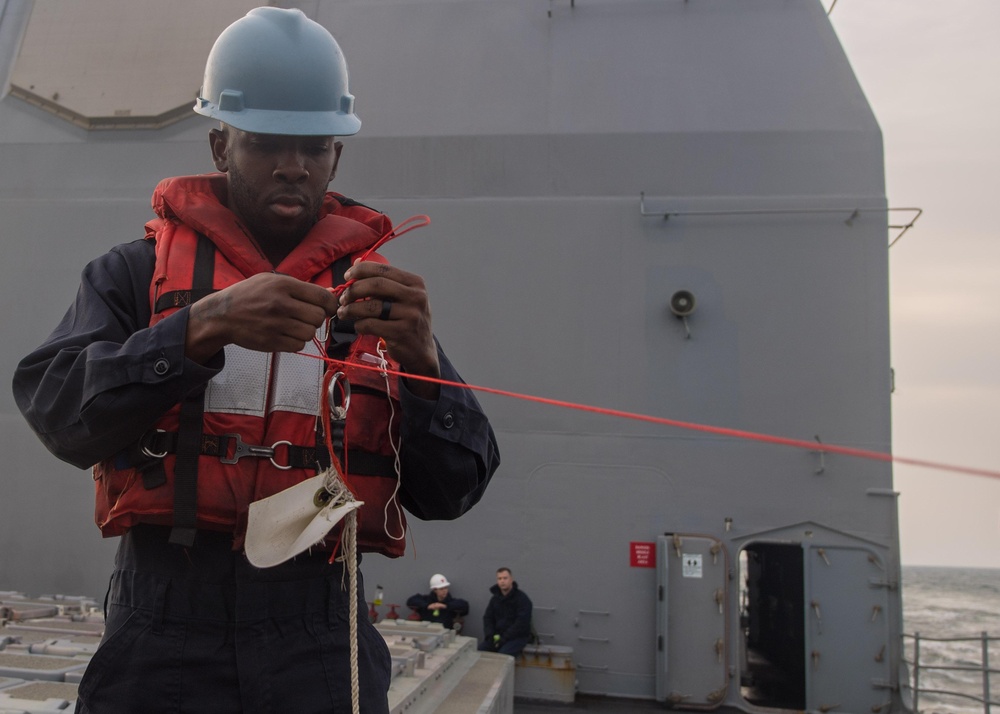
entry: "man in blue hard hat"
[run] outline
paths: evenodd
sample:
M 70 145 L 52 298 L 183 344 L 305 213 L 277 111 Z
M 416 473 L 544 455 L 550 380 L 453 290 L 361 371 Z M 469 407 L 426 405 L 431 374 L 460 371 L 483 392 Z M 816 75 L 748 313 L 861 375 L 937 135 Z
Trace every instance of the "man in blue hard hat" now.
M 97 521 L 104 535 L 121 537 L 107 600 L 106 633 L 79 686 L 77 712 L 272 712 L 387 711 L 390 659 L 384 642 L 365 616 L 363 583 L 348 593 L 343 553 L 334 547 L 350 538 L 337 529 L 307 552 L 267 569 L 252 566 L 244 553 L 250 504 L 287 490 L 339 462 L 349 464 L 344 479 L 364 506 L 356 535 L 357 550 L 400 556 L 406 540 L 402 506 L 421 519 L 457 518 L 479 500 L 500 459 L 487 418 L 433 337 L 427 292 L 422 279 L 367 251 L 393 228 L 386 216 L 328 190 L 343 148 L 336 138 L 359 130 L 343 54 L 330 32 L 297 10 L 256 8 L 223 31 L 212 49 L 195 111 L 222 124 L 209 132 L 212 157 L 219 174 L 169 178 L 157 185 L 145 239 L 118 246 L 86 267 L 76 301 L 48 340 L 20 363 L 14 378 L 14 397 L 29 423 L 54 455 L 81 468 L 94 467 Z M 325 355 L 338 360 L 341 404 L 327 420 L 321 413 Z M 351 658 L 351 630 L 357 638 L 357 658 Z

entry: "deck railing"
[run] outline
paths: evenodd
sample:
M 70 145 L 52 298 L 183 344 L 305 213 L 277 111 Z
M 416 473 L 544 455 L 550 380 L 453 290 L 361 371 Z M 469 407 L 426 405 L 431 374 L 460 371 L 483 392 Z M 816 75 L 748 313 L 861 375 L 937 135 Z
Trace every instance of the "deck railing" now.
M 904 633 L 903 637 L 913 640 L 913 660 L 903 659 L 911 667 L 912 675 L 913 711 L 920 714 L 920 694 L 931 694 L 974 701 L 982 705 L 985 714 L 991 714 L 991 707 L 995 706 L 1000 707 L 1000 701 L 991 699 L 990 674 L 1000 674 L 1000 670 L 990 668 L 989 651 L 990 642 L 1000 641 L 1000 637 L 990 637 L 987 632 L 982 632 L 980 637 L 927 637 L 917 632 L 912 635 Z M 981 642 L 981 659 L 979 664 L 930 665 L 921 662 L 921 642 Z M 982 696 L 969 693 L 950 690 L 924 688 L 920 686 L 922 671 L 947 671 L 980 672 L 982 685 Z

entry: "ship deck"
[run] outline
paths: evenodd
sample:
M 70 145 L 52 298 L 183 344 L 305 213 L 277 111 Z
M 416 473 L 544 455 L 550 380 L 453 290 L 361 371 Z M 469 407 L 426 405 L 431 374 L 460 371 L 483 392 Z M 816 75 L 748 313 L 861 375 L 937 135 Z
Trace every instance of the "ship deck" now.
M 573 703 L 569 704 L 516 699 L 514 703 L 514 714 L 575 714 L 579 713 L 622 714 L 631 714 L 641 712 L 664 711 L 664 704 L 656 701 L 618 698 L 612 698 L 601 696 L 577 694 Z

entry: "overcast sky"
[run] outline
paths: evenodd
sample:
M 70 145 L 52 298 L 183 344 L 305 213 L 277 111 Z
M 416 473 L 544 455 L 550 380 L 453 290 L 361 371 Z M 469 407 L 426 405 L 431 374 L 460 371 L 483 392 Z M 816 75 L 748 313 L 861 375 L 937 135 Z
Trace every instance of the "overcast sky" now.
M 925 209 L 915 226 L 890 251 L 892 358 L 895 377 L 893 432 L 895 455 L 1000 471 L 1000 372 L 1000 158 L 1000 3 L 992 0 L 837 0 L 830 17 L 881 127 L 884 136 L 888 205 Z M 1000 479 L 974 477 L 896 464 L 894 481 L 899 492 L 903 563 L 1000 567 Z M 891 223 L 906 217 L 892 213 Z

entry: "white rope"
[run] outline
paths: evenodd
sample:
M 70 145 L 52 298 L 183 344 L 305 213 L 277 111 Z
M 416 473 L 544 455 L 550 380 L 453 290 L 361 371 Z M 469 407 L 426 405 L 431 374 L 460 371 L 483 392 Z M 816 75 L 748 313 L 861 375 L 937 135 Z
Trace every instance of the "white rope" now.
M 386 503 L 384 507 L 384 518 L 383 525 L 384 531 L 389 538 L 396 541 L 405 540 L 406 533 L 401 510 L 397 495 L 401 486 L 401 471 L 399 445 L 393 438 L 392 429 L 392 424 L 395 417 L 395 411 L 391 396 L 391 391 L 388 374 L 385 370 L 388 364 L 382 342 L 380 340 L 377 346 L 378 355 L 381 361 L 380 365 L 383 371 L 380 372 L 385 382 L 386 394 L 390 409 L 390 416 L 387 427 L 388 440 L 394 453 L 394 469 L 396 477 L 396 483 L 392 496 Z M 397 519 L 401 532 L 397 537 L 390 532 L 389 519 L 389 511 L 390 505 L 395 507 Z
M 350 654 L 352 707 L 353 714 L 360 714 L 360 695 L 358 665 L 358 604 L 357 581 L 357 511 L 352 511 L 347 517 L 344 534 L 346 539 L 344 556 L 347 562 L 349 579 L 350 613 Z
M 347 589 L 349 600 L 349 633 L 352 709 L 353 714 L 360 714 L 360 696 L 358 654 L 358 622 L 357 543 L 357 510 L 353 510 L 345 518 L 342 534 L 343 554 L 337 559 L 346 564 L 347 574 Z M 330 468 L 325 472 L 324 487 L 331 495 L 333 502 L 344 503 L 355 500 L 335 468 Z M 342 578 L 341 587 L 345 586 Z

